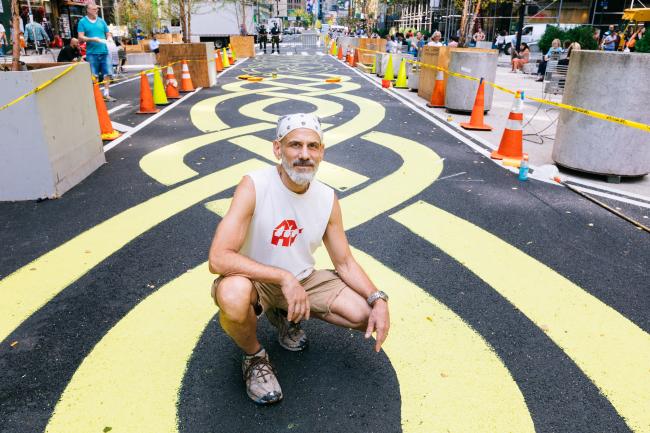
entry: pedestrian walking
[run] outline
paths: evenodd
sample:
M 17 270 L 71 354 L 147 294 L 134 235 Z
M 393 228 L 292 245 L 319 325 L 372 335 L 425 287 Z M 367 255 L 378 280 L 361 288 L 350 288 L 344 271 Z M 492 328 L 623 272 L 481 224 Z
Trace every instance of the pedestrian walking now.
M 272 42 L 272 55 L 277 49 L 278 55 L 280 52 L 280 48 L 279 44 L 280 40 L 280 30 L 276 22 L 274 22 L 271 30 Z
M 267 50 L 267 46 L 268 32 L 264 24 L 261 24 L 258 31 L 258 36 L 259 48 L 262 49 L 265 54 L 266 54 Z
M 31 48 L 33 47 L 39 55 L 49 44 L 50 39 L 43 27 L 39 22 L 35 21 L 28 23 L 25 27 L 25 32 L 27 36 L 27 46 Z
M 212 285 L 212 296 L 219 309 L 219 321 L 224 331 L 243 352 L 241 366 L 248 396 L 257 404 L 273 404 L 283 399 L 283 393 L 268 354 L 257 338 L 257 317 L 264 313 L 278 332 L 278 342 L 284 349 L 295 352 L 304 350 L 308 343 L 307 335 L 300 325 L 301 321 L 314 317 L 334 325 L 363 332 L 367 338 L 376 330 L 375 352 L 379 352 L 388 334 L 390 324 L 387 294 L 377 289 L 351 254 L 343 225 L 341 208 L 333 190 L 314 178 L 324 155 L 323 133 L 320 121 L 314 114 L 298 113 L 279 117 L 272 149 L 280 164 L 252 172 L 245 176 L 236 189 L 230 208 L 217 227 L 209 253 L 209 270 L 219 276 Z M 335 270 L 315 270 L 313 253 L 324 242 Z
M 150 50 L 154 53 L 156 60 L 156 64 L 158 63 L 159 51 L 159 42 L 156 37 L 155 35 L 152 35 L 150 40 L 149 45 Z
M 80 20 L 78 24 L 78 36 L 80 41 L 86 42 L 86 59 L 90 65 L 91 72 L 100 82 L 105 81 L 104 86 L 104 98 L 109 101 L 116 101 L 109 95 L 110 79 L 104 79 L 111 76 L 108 47 L 107 46 L 107 40 L 113 38 L 105 21 L 97 15 L 98 11 L 98 6 L 93 3 L 89 3 L 86 8 L 87 15 Z
M 616 46 L 617 36 L 614 29 L 614 25 L 610 25 L 608 30 L 605 34 L 601 44 L 601 49 L 608 51 L 616 51 Z

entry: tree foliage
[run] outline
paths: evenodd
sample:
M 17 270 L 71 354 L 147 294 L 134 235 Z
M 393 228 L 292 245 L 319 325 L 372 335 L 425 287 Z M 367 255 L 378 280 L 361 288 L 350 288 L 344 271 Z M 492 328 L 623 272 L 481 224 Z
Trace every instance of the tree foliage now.
M 157 22 L 157 11 L 155 11 L 150 0 L 126 0 L 119 2 L 119 11 L 120 23 L 129 27 L 139 25 L 143 32 L 147 35 L 151 34 L 156 26 Z
M 587 25 L 575 27 L 570 29 L 563 29 L 556 26 L 548 25 L 538 44 L 541 52 L 546 53 L 551 46 L 553 40 L 557 38 L 562 42 L 566 41 L 577 42 L 580 44 L 582 49 L 591 50 L 597 49 L 597 43 L 593 38 L 593 28 Z

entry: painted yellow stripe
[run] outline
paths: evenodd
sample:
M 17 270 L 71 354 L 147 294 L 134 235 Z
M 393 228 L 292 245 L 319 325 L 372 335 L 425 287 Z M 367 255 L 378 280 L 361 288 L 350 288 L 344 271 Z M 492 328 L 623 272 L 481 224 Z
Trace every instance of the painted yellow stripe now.
M 210 279 L 205 263 L 164 286 L 137 306 L 102 339 L 80 366 L 56 407 L 46 432 L 94 431 L 109 425 L 122 432 L 139 432 L 144 431 L 177 432 L 176 414 L 178 393 L 184 371 L 195 343 L 215 311 L 208 294 Z M 398 376 L 402 398 L 402 420 L 405 432 L 453 431 L 458 432 L 499 431 L 533 432 L 533 426 L 521 393 L 506 369 L 485 341 L 455 314 L 414 285 L 366 254 L 353 249 L 355 256 L 381 287 L 391 287 L 393 324 L 390 338 L 385 347 Z M 388 134 L 373 133 L 369 138 L 404 156 L 406 162 L 395 173 L 377 181 L 375 189 L 366 188 L 342 200 L 347 230 L 368 220 L 381 211 L 375 206 L 368 206 L 367 200 L 378 201 L 387 210 L 418 193 L 436 179 L 442 169 L 439 157 L 426 146 Z M 229 206 L 230 198 L 206 203 L 208 208 L 223 216 Z M 400 183 L 408 169 L 425 179 L 418 182 Z M 325 264 L 329 258 L 322 247 L 317 254 L 319 264 Z
M 355 172 L 330 163 L 326 161 L 322 161 L 319 167 L 317 174 L 318 179 L 335 189 L 342 191 L 355 187 L 367 181 L 368 178 Z M 229 141 L 272 162 L 277 162 L 272 150 L 272 144 L 268 141 L 252 135 L 247 135 L 233 138 Z
M 136 306 L 96 345 L 75 373 L 57 405 L 45 431 L 49 433 L 90 432 L 102 432 L 108 425 L 114 432 L 129 433 L 157 432 L 177 432 L 177 414 L 176 407 L 179 391 L 188 360 L 197 342 L 211 317 L 215 314 L 215 307 L 210 297 L 210 287 L 213 276 L 207 272 L 207 263 L 203 263 L 163 286 Z
M 223 86 L 223 90 L 230 92 L 225 94 L 202 100 L 193 106 L 190 111 L 190 117 L 193 124 L 200 130 L 204 132 L 210 132 L 219 131 L 230 127 L 217 115 L 216 110 L 219 104 L 228 100 L 242 96 L 254 94 L 260 94 L 287 89 L 296 89 L 304 91 L 304 96 L 313 97 L 324 95 L 328 95 L 356 90 L 360 88 L 359 84 L 348 81 L 349 77 L 339 83 L 336 89 L 329 89 L 317 90 L 317 86 L 327 84 L 318 79 L 310 79 L 311 83 L 299 86 L 275 80 L 269 82 L 271 85 L 267 87 L 259 87 L 252 89 L 248 88 L 251 84 L 247 82 L 239 81 L 227 84 Z M 280 78 L 285 78 L 305 80 L 305 77 L 291 76 L 283 76 Z
M 165 185 L 173 185 L 191 178 L 199 173 L 187 166 L 184 161 L 185 156 L 191 152 L 205 146 L 240 135 L 243 135 L 275 128 L 275 125 L 264 123 L 257 123 L 249 125 L 206 134 L 181 140 L 164 146 L 157 149 L 144 156 L 140 161 L 140 168 L 148 175 L 157 181 Z
M 351 248 L 355 258 L 377 285 L 390 293 L 391 323 L 390 335 L 383 347 L 397 376 L 400 385 L 402 426 L 405 433 L 453 432 L 457 433 L 496 432 L 534 433 L 534 426 L 522 394 L 509 372 L 487 342 L 465 322 L 443 304 L 431 297 L 416 285 L 391 270 L 375 259 L 359 250 Z M 324 249 L 319 249 L 318 267 L 332 268 Z
M 385 116 L 385 109 L 382 105 L 375 101 L 354 95 L 344 94 L 333 94 L 332 96 L 337 98 L 346 100 L 357 105 L 359 112 L 355 117 L 339 126 L 327 131 L 325 142 L 326 146 L 330 147 L 362 134 L 373 129 L 381 123 Z
M 90 229 L 33 261 L 0 281 L 0 342 L 26 319 L 64 289 L 102 261 L 141 234 L 165 220 L 204 199 L 234 186 L 245 173 L 260 167 L 262 163 L 256 160 L 249 160 L 211 174 L 150 199 L 119 214 Z
M 218 131 L 229 128 L 229 125 L 224 122 L 216 113 L 219 104 L 228 100 L 242 96 L 253 94 L 262 93 L 266 91 L 284 90 L 284 87 L 269 87 L 265 89 L 242 90 L 240 93 L 229 93 L 205 99 L 193 105 L 190 111 L 190 117 L 192 124 L 205 133 Z
M 276 92 L 265 92 L 263 96 L 269 96 L 269 99 L 259 100 L 243 105 L 238 111 L 243 115 L 261 121 L 276 123 L 279 117 L 278 115 L 264 111 L 271 105 L 284 102 L 288 99 L 300 101 L 314 105 L 316 108 L 315 114 L 322 118 L 336 115 L 343 111 L 343 106 L 335 102 L 329 100 L 302 95 L 297 95 L 288 93 Z
M 545 332 L 584 372 L 610 401 L 632 430 L 640 432 L 650 432 L 650 335 L 622 315 L 553 270 L 495 236 L 466 221 L 424 202 L 419 202 L 391 215 L 393 219 L 453 257 L 490 285 Z

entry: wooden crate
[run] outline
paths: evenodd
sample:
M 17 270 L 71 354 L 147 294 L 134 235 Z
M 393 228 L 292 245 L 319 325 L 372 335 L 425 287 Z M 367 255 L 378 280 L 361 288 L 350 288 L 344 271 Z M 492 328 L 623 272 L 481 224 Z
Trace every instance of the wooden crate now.
M 238 36 L 234 35 L 230 37 L 230 42 L 231 46 L 235 49 L 235 53 L 237 57 L 244 57 L 253 58 L 255 57 L 254 40 L 254 36 Z
M 193 43 L 171 44 L 160 44 L 159 64 L 164 65 L 174 61 L 187 60 L 194 87 L 213 87 L 216 83 L 216 67 L 214 61 L 214 45 L 211 43 Z M 176 79 L 180 81 L 182 64 L 178 63 L 173 66 Z
M 161 43 L 172 43 L 172 34 L 168 33 L 160 33 L 162 34 L 157 34 L 155 35 L 157 40 Z
M 126 54 L 127 53 L 142 53 L 143 51 L 142 47 L 139 43 L 138 45 L 125 45 Z
M 439 47 L 426 46 L 422 48 L 421 61 L 422 63 L 435 65 L 446 69 L 448 68 L 450 59 L 454 51 L 478 51 L 482 52 L 493 51 L 489 49 L 473 48 L 454 48 L 445 46 Z M 438 71 L 434 68 L 422 67 L 420 73 L 418 91 L 418 96 L 425 99 L 426 101 L 430 101 L 435 83 L 435 79 Z M 444 82 L 446 87 L 448 76 L 444 73 Z
M 378 38 L 359 38 L 359 48 L 384 52 L 386 51 L 386 40 Z M 365 52 L 361 51 L 359 57 L 360 62 L 367 65 L 372 65 L 375 57 L 375 53 Z

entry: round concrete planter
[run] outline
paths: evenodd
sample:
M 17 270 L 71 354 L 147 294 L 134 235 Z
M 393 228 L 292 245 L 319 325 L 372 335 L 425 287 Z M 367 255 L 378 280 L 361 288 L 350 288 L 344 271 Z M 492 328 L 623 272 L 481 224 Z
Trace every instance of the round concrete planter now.
M 495 49 L 488 51 L 452 51 L 449 67 L 450 71 L 479 78 L 482 77 L 486 80 L 494 82 L 496 75 L 498 53 Z M 445 102 L 446 108 L 451 111 L 466 112 L 471 112 L 473 107 L 479 82 L 457 77 L 449 76 L 446 87 Z M 491 110 L 494 89 L 490 86 L 485 86 L 484 99 L 485 112 Z
M 648 80 L 650 68 L 650 54 L 594 51 L 578 51 L 572 53 L 563 98 L 564 103 L 598 112 L 604 113 L 647 124 L 650 124 L 650 111 L 647 106 L 650 95 Z M 640 176 L 650 172 L 650 133 L 629 127 L 566 110 L 561 110 L 552 157 L 555 162 L 565 167 L 592 173 L 614 176 Z

